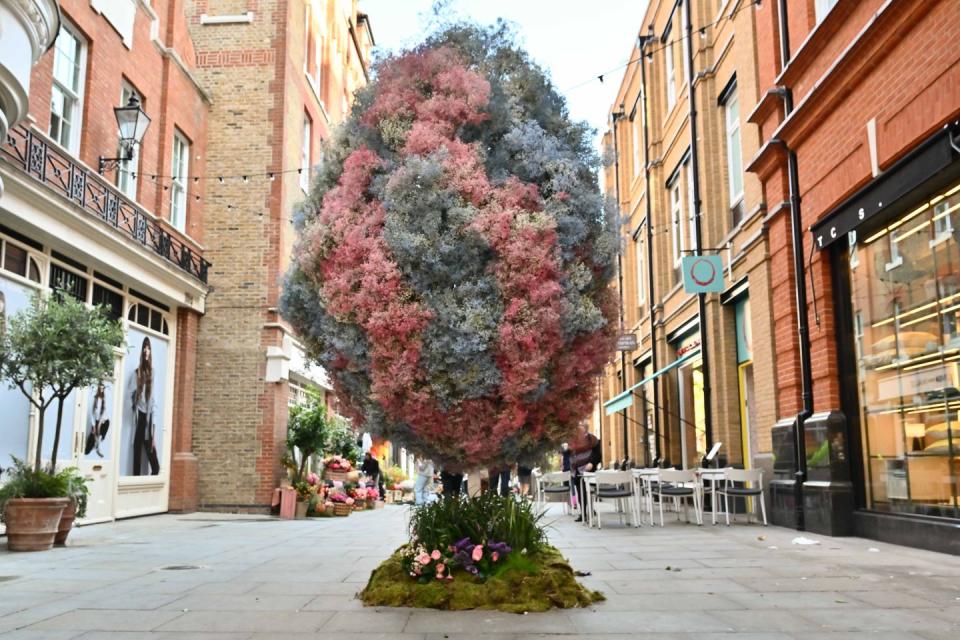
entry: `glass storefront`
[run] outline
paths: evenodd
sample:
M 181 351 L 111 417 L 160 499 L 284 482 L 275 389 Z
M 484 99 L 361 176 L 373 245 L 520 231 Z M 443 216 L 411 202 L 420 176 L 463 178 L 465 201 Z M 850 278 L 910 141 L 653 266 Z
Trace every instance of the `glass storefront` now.
M 960 241 L 960 184 L 915 208 L 870 237 L 857 239 L 851 232 L 850 276 L 864 462 L 868 508 L 882 511 L 959 517 L 960 473 Z
M 680 411 L 678 416 L 681 463 L 683 468 L 696 468 L 700 466 L 700 461 L 707 452 L 703 365 L 702 359 L 699 355 L 700 345 L 699 332 L 695 332 L 675 343 L 677 359 L 696 354 L 676 370 L 676 381 Z

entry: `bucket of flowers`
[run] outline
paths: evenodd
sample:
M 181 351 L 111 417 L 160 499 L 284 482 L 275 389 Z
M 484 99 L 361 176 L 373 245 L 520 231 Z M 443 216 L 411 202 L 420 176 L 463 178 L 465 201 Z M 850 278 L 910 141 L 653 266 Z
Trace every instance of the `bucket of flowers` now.
M 344 493 L 338 492 L 330 494 L 329 498 L 333 505 L 334 516 L 342 517 L 349 516 L 354 509 L 355 500 Z
M 355 511 L 361 511 L 367 508 L 368 495 L 367 490 L 363 485 L 354 487 L 349 490 L 349 494 L 354 500 L 354 504 L 353 506 Z
M 333 481 L 346 482 L 353 467 L 349 460 L 338 456 L 335 456 L 325 461 L 324 470 L 326 479 Z
M 372 486 L 367 488 L 368 506 L 369 509 L 378 509 L 383 508 L 384 502 L 380 500 L 380 493 L 378 487 Z

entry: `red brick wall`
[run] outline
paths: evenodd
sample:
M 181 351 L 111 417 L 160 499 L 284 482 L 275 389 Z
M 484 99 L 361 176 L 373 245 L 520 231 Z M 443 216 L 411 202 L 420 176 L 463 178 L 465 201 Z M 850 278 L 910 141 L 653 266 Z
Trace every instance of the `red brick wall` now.
M 796 56 L 782 79 L 793 89 L 796 109 L 785 125 L 777 109 L 767 109 L 766 121 L 761 123 L 764 136 L 769 139 L 775 130 L 797 152 L 804 233 L 804 261 L 809 259 L 813 240 L 805 230 L 873 178 L 866 129 L 868 121 L 876 119 L 877 155 L 881 172 L 921 141 L 960 115 L 960 2 L 949 0 L 903 0 L 887 4 L 877 0 L 842 0 L 817 28 L 791 15 L 791 46 Z M 774 290 L 775 328 L 781 418 L 799 410 L 799 376 L 789 217 L 781 214 L 770 222 L 771 279 Z M 807 275 L 815 410 L 839 409 L 840 401 L 832 280 L 827 253 L 815 253 Z M 776 73 L 776 21 L 769 14 L 758 19 L 758 40 L 767 50 L 759 49 L 760 74 L 769 90 Z M 784 200 L 785 166 L 781 160 L 777 167 L 761 176 L 768 207 Z M 851 45 L 855 47 L 844 60 L 838 59 Z M 819 326 L 813 314 L 814 302 L 819 310 Z
M 172 172 L 171 146 L 174 127 L 178 128 L 191 142 L 190 172 L 199 171 L 205 152 L 208 106 L 201 92 L 173 59 L 163 54 L 151 38 L 153 18 L 138 2 L 131 50 L 125 46 L 120 36 L 107 19 L 92 9 L 89 0 L 60 0 L 62 15 L 85 38 L 87 46 L 79 159 L 96 171 L 99 156 L 114 157 L 118 149 L 118 132 L 113 108 L 119 104 L 124 79 L 141 93 L 144 110 L 152 120 L 140 148 L 137 200 L 146 210 L 168 220 L 170 203 L 169 179 L 150 180 L 151 175 L 169 176 Z M 154 0 L 152 6 L 157 15 L 159 45 L 171 47 L 190 68 L 195 57 L 184 17 L 183 0 Z M 30 113 L 40 131 L 49 132 L 54 51 L 50 50 L 37 62 L 31 78 Z M 202 243 L 203 231 L 204 181 L 189 183 L 186 234 L 193 239 Z M 112 182 L 116 174 L 109 170 L 106 175 Z

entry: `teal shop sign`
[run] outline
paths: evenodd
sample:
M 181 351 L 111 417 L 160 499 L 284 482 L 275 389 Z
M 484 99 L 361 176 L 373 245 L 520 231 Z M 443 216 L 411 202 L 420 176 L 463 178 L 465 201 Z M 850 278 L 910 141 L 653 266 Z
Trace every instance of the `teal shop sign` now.
M 710 293 L 718 293 L 724 290 L 722 257 L 716 255 L 702 256 L 687 256 L 682 258 L 681 266 L 683 277 L 683 284 L 684 292 L 689 294 Z

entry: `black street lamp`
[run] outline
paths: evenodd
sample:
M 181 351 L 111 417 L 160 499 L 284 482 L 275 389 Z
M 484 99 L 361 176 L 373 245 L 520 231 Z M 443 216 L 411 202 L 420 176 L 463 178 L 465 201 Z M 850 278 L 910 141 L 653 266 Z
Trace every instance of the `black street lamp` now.
M 120 136 L 121 157 L 109 158 L 100 156 L 98 172 L 102 175 L 108 168 L 117 168 L 120 163 L 131 160 L 133 156 L 132 152 L 134 145 L 140 144 L 151 121 L 150 117 L 144 112 L 136 95 L 132 95 L 126 106 L 113 108 L 118 125 Z

